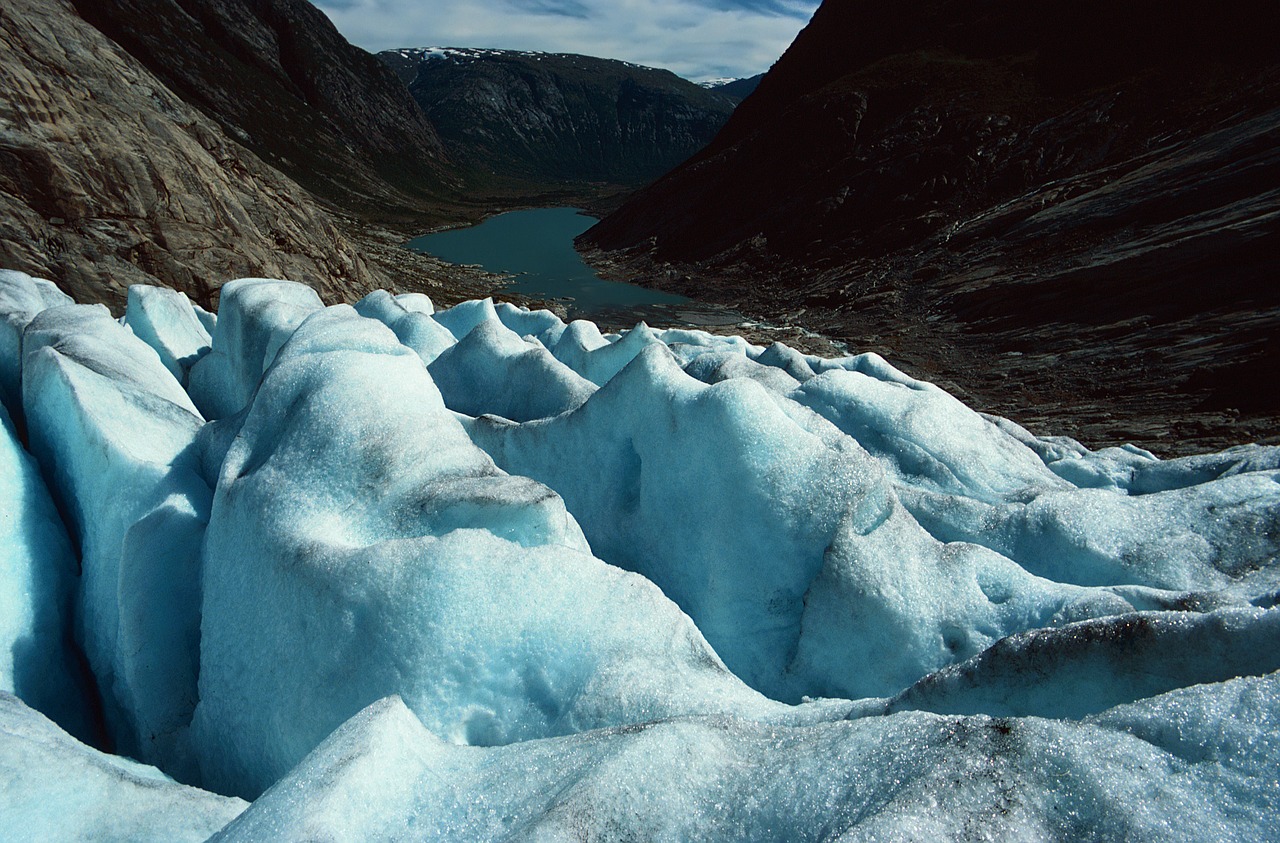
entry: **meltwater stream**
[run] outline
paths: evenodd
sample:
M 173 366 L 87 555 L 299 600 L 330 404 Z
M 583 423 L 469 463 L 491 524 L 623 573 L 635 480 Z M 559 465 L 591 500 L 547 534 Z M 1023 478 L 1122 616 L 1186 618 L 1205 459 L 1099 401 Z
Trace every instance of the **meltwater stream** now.
M 509 212 L 487 219 L 476 226 L 425 235 L 409 241 L 407 247 L 456 264 L 478 265 L 490 272 L 513 276 L 507 289 L 532 298 L 564 302 L 571 317 L 624 327 L 641 320 L 655 324 L 720 325 L 742 322 L 742 314 L 680 296 L 627 283 L 601 279 L 573 248 L 573 240 L 597 221 L 574 208 L 545 208 Z

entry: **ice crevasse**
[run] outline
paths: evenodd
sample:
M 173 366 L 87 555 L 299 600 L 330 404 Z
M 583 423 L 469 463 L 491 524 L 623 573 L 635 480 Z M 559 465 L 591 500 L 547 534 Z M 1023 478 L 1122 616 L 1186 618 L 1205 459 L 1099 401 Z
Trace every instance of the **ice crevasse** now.
M 169 290 L 134 287 L 123 319 L 71 302 L 48 281 L 0 271 L 1 456 L 0 766 L 11 784 L 0 793 L 1 838 L 196 839 L 924 839 L 1109 837 L 1267 840 L 1280 825 L 1280 449 L 1252 445 L 1175 461 L 1132 448 L 1095 450 L 984 415 L 871 353 L 829 360 L 683 328 L 615 332 L 488 300 L 437 310 L 425 296 L 375 293 L 353 306 L 325 306 L 308 287 L 274 279 L 241 279 L 224 285 L 217 315 Z

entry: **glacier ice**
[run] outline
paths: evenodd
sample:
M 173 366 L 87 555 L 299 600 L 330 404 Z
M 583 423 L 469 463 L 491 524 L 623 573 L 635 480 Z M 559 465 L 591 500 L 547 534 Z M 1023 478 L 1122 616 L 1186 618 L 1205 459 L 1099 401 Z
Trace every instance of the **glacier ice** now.
M 1006 637 L 974 658 L 931 674 L 893 698 L 887 710 L 920 709 L 939 713 L 1080 718 L 1119 705 L 1184 687 L 1215 682 L 1241 676 L 1260 676 L 1280 671 L 1280 610 L 1248 607 L 1205 612 L 1141 612 L 1074 623 L 1059 628 L 1034 630 Z
M 353 306 L 360 315 L 380 321 L 391 329 L 402 343 L 416 352 L 427 365 L 457 341 L 450 331 L 433 318 L 434 308 L 429 298 L 421 294 L 402 294 L 394 297 L 388 292 L 379 290 L 372 292 Z
M 981 501 L 999 502 L 1071 486 L 1048 469 L 1033 452 L 936 386 L 918 381 L 907 384 L 840 369 L 813 376 L 787 396 L 823 416 L 877 457 L 898 484 L 914 486 L 944 494 L 954 494 Z
M 191 367 L 209 350 L 211 342 L 210 334 L 195 307 L 184 293 L 166 288 L 138 284 L 131 286 L 128 292 L 125 323 L 137 336 L 153 348 L 174 377 L 185 384 Z
M 345 724 L 223 831 L 220 841 L 311 840 L 423 839 L 861 840 L 1269 839 L 1280 804 L 1273 777 L 1280 760 L 1280 675 L 1189 688 L 1109 711 L 1081 723 L 1036 718 L 950 717 L 914 712 L 792 727 L 713 717 L 682 718 L 496 748 L 454 747 L 431 734 L 396 697 L 378 701 Z
M 780 395 L 786 395 L 794 391 L 799 385 L 799 381 L 783 370 L 757 362 L 742 354 L 731 351 L 707 351 L 701 348 L 691 349 L 677 345 L 672 348 L 673 353 L 682 364 L 685 372 L 699 381 L 712 385 L 735 378 L 747 378 Z
M 607 383 L 649 345 L 660 344 L 655 334 L 642 322 L 618 339 L 612 342 L 603 337 L 593 323 L 581 320 L 576 320 L 569 324 L 552 350 L 556 358 L 583 377 L 600 386 Z
M 208 839 L 247 807 L 245 801 L 206 792 L 173 781 L 157 769 L 120 756 L 105 754 L 76 740 L 13 695 L 0 690 L 0 804 L 0 839 L 11 841 L 118 841 L 122 843 L 200 841 Z
M 67 533 L 32 458 L 23 450 L 5 408 L 0 404 L 0 690 L 16 694 L 79 737 L 92 740 L 94 732 L 87 691 L 71 648 L 73 593 L 78 581 L 77 563 Z
M 180 755 L 181 734 L 194 708 L 199 614 L 199 553 L 211 495 L 199 472 L 193 442 L 204 420 L 155 351 L 114 320 L 103 306 L 63 305 L 40 312 L 24 332 L 22 386 L 32 450 L 67 514 L 80 549 L 82 572 L 77 603 L 79 639 L 99 685 L 108 731 L 120 750 L 145 760 L 174 760 Z
M 456 340 L 461 340 L 479 324 L 499 319 L 493 300 L 489 298 L 481 300 L 473 300 L 460 303 L 444 310 L 436 311 L 433 318 L 450 332 Z
M 1096 450 L 980 413 L 870 353 L 830 359 L 686 328 L 603 333 L 594 325 L 485 299 L 437 311 L 425 295 L 380 293 L 327 309 L 308 287 L 268 278 L 226 284 L 217 316 L 162 288 L 134 288 L 122 324 L 100 307 L 76 306 L 46 281 L 0 273 L 0 362 L 12 424 L 0 423 L 0 769 L 17 785 L 0 792 L 0 815 L 22 817 L 22 837 L 206 838 L 246 806 L 166 779 L 256 799 L 219 839 L 519 838 L 770 839 L 992 838 L 1269 839 L 1280 818 L 1280 564 L 1280 448 L 1251 446 L 1169 461 L 1132 446 Z M 79 744 L 63 731 L 161 767 L 165 774 Z
M 1064 582 L 1092 585 L 1135 584 L 1173 590 L 1217 590 L 1274 560 L 1280 549 L 1280 495 L 1280 469 L 1228 475 L 1193 486 L 1132 497 L 1099 488 L 1046 491 L 1027 502 L 989 504 L 974 498 L 904 489 L 903 500 L 921 524 L 940 539 L 981 544 L 1004 554 L 1032 572 Z
M 495 304 L 495 311 L 501 323 L 522 337 L 528 337 L 535 339 L 548 349 L 553 348 L 562 336 L 567 326 L 559 317 L 547 310 L 532 310 L 505 302 Z
M 211 350 L 193 365 L 190 372 L 190 395 L 196 406 L 208 419 L 220 419 L 237 413 L 246 405 L 263 374 L 270 365 L 276 353 L 306 316 L 324 306 L 318 294 L 306 285 L 273 279 L 245 278 L 229 282 L 221 288 L 218 318 L 212 336 Z
M 558 415 L 580 406 L 596 389 L 595 385 L 559 361 L 538 342 L 523 340 L 499 321 L 491 320 L 480 324 L 429 363 L 428 369 L 447 407 L 470 416 L 491 414 L 519 422 Z
M 192 730 L 206 784 L 224 792 L 254 795 L 280 777 L 344 720 L 383 695 L 398 694 L 438 733 L 465 743 L 503 743 L 695 711 L 768 711 L 773 707 L 729 674 L 688 619 L 651 584 L 594 560 L 580 530 L 556 494 L 538 483 L 499 471 L 446 408 L 421 361 L 380 324 L 337 306 L 310 316 L 282 348 L 242 420 L 221 466 L 205 545 L 199 698 Z M 276 654 L 287 653 L 289 669 L 281 670 Z
M 600 558 L 652 579 L 691 616 L 729 667 L 751 685 L 774 698 L 794 701 L 803 696 L 872 696 L 890 693 L 947 663 L 971 656 L 1003 635 L 1033 627 L 1131 610 L 1132 606 L 1114 593 L 1073 588 L 1034 577 L 1002 557 L 974 546 L 944 545 L 925 533 L 902 508 L 881 467 L 854 440 L 795 402 L 781 401 L 752 378 L 732 378 L 709 387 L 687 376 L 663 344 L 654 342 L 579 409 L 554 418 L 515 425 L 488 417 L 471 426 L 473 438 L 507 471 L 532 477 L 560 492 Z
M 774 342 L 760 353 L 750 355 L 755 362 L 783 371 L 799 383 L 803 383 L 815 376 L 815 372 L 804 355 L 780 342 Z
M 24 330 L 34 317 L 48 307 L 73 303 L 71 298 L 63 293 L 50 281 L 12 270 L 0 269 L 0 401 L 6 406 L 13 421 L 20 425 L 22 420 L 21 375 L 22 337 Z
M 685 372 L 709 385 L 733 378 L 749 378 L 824 417 L 879 460 L 895 483 L 990 502 L 1024 499 L 1047 490 L 1075 488 L 1052 471 L 1034 450 L 935 385 L 914 379 L 895 369 L 877 355 L 867 354 L 830 361 L 817 361 L 777 343 L 762 351 L 683 351 Z

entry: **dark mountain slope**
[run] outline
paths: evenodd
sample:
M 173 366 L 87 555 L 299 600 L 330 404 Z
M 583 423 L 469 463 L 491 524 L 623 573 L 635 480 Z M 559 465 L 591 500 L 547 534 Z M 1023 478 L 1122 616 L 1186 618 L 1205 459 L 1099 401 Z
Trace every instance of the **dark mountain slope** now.
M 1280 426 L 1280 398 L 1255 384 L 1280 373 L 1270 340 L 1280 328 L 1280 291 L 1274 245 L 1280 226 L 1280 64 L 1266 33 L 1266 3 L 1245 2 L 1216 7 L 1147 2 L 1100 3 L 923 0 L 897 5 L 829 0 L 708 148 L 584 235 L 584 245 L 609 250 L 633 272 L 649 271 L 674 289 L 735 301 L 888 350 L 963 388 L 974 401 L 1034 421 L 1047 416 L 1092 440 L 1133 439 L 1169 452 L 1247 436 L 1273 439 Z
M 616 61 L 576 55 L 446 48 L 391 50 L 378 55 L 399 75 L 440 133 L 448 151 L 473 181 L 497 187 L 526 185 L 537 187 L 600 182 L 635 187 L 654 179 L 702 148 L 725 122 L 733 108 L 734 100 L 704 89 L 669 72 Z
M 320 10 L 304 0 L 73 0 L 81 15 L 140 61 L 169 88 L 266 161 L 318 195 L 342 207 L 383 214 L 432 204 L 458 186 L 445 165 L 441 143 L 430 123 L 398 81 L 374 56 L 346 42 Z

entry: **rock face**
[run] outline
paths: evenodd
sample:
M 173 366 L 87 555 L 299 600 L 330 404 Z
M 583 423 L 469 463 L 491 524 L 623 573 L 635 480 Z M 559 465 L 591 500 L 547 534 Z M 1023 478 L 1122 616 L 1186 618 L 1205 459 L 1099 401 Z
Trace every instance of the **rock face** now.
M 449 152 L 475 179 L 495 185 L 602 182 L 633 186 L 645 184 L 681 162 L 708 143 L 732 112 L 735 100 L 704 89 L 667 71 L 579 55 L 443 48 L 392 50 L 378 54 L 402 79 L 438 129 Z
M 7 92 L 0 105 L 0 265 L 55 279 L 79 301 L 122 304 L 129 284 L 162 281 L 208 305 L 220 279 L 248 274 L 283 276 L 305 282 L 330 295 L 373 287 L 373 276 L 333 219 L 301 187 L 228 137 L 217 124 L 183 101 L 125 51 L 79 17 L 68 0 L 13 0 L 0 9 L 0 41 L 5 59 L 0 65 L 0 88 Z
M 706 150 L 633 199 L 582 239 L 636 269 L 665 269 L 672 290 L 742 302 L 864 343 L 869 339 L 931 374 L 961 384 L 971 400 L 995 412 L 1030 406 L 1029 422 L 1047 418 L 1095 441 L 1135 439 L 1167 452 L 1274 434 L 1280 407 L 1273 391 L 1253 388 L 1280 370 L 1268 340 L 1280 325 L 1280 307 L 1269 243 L 1277 233 L 1280 177 L 1280 66 L 1257 24 L 1267 7 L 1248 1 L 1223 12 L 1166 8 L 1153 2 L 1110 5 L 922 0 L 894 7 L 851 0 L 827 0 L 794 44 Z
M 171 90 L 219 124 L 231 136 L 309 190 L 344 207 L 365 206 L 382 212 L 439 198 L 448 183 L 441 144 L 432 125 L 404 89 L 374 56 L 346 42 L 323 13 L 304 0 L 73 0 L 79 13 L 146 66 Z
M 416 227 L 480 213 L 457 205 L 458 185 L 433 127 L 401 83 L 377 59 L 343 40 L 324 15 L 303 0 L 191 2 L 172 0 L 19 0 L 0 9 L 0 83 L 7 94 L 0 106 L 0 265 L 54 279 L 81 302 L 105 302 L 122 311 L 128 285 L 158 283 L 186 292 L 199 304 L 212 309 L 221 279 L 238 276 L 286 277 L 312 285 L 325 299 L 356 299 L 375 287 L 433 287 L 437 270 L 391 246 L 404 237 L 364 230 L 367 223 Z

